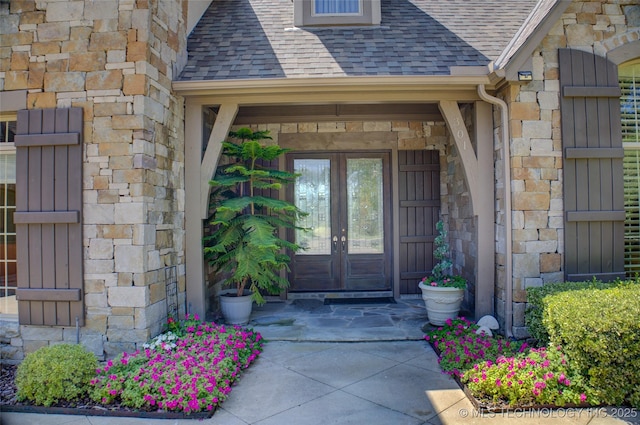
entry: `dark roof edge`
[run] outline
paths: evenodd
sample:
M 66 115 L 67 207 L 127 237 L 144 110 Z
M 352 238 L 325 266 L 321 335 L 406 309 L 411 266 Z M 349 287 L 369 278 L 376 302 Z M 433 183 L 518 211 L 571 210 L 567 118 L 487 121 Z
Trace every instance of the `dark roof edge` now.
M 517 73 L 520 69 L 530 58 L 532 53 L 540 44 L 544 38 L 566 10 L 572 2 L 572 0 L 553 0 L 553 4 L 549 6 L 549 1 L 540 0 L 525 21 L 498 58 L 494 64 L 494 71 L 504 75 L 505 79 L 510 80 L 517 80 Z M 536 17 L 539 13 L 543 13 L 543 17 Z M 543 8 L 548 8 L 548 11 L 544 12 Z

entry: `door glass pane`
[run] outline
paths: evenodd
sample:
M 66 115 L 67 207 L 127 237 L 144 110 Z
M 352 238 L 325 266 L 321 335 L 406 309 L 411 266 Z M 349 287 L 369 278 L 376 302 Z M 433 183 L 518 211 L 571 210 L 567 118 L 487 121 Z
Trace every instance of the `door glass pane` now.
M 347 174 L 348 250 L 348 254 L 376 254 L 383 253 L 384 239 L 383 223 L 384 218 L 383 209 L 383 192 L 382 159 L 376 158 L 347 159 Z
M 294 195 L 294 202 L 297 207 L 309 214 L 298 222 L 299 226 L 312 230 L 305 232 L 296 230 L 295 241 L 305 249 L 295 255 L 327 255 L 331 253 L 330 176 L 330 159 L 294 159 L 294 171 L 301 175 L 295 180 Z

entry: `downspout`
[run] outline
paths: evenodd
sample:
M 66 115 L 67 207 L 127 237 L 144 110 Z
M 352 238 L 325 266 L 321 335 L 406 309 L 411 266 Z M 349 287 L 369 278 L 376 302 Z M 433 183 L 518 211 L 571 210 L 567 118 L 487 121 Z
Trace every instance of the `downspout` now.
M 504 177 L 505 191 L 504 195 L 505 209 L 505 235 L 506 243 L 505 247 L 506 251 L 505 256 L 505 274 L 506 278 L 505 291 L 506 302 L 505 311 L 505 332 L 507 337 L 513 337 L 512 327 L 513 319 L 513 287 L 512 264 L 512 237 L 511 184 L 509 136 L 508 108 L 506 103 L 502 100 L 496 97 L 491 96 L 487 93 L 483 84 L 479 84 L 477 88 L 478 93 L 481 99 L 489 103 L 497 106 L 500 110 L 502 118 L 502 139 L 504 155 Z

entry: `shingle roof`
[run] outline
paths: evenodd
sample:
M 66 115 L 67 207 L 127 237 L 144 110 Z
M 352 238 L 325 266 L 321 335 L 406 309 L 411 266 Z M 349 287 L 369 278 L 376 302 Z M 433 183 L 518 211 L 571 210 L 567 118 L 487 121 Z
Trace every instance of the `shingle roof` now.
M 536 4 L 535 0 L 382 0 L 382 21 L 379 27 L 335 27 L 293 28 L 293 4 L 291 0 L 214 0 L 188 39 L 188 62 L 178 80 L 214 80 L 313 77 L 432 75 L 448 75 L 450 66 L 483 66 L 496 59 L 512 38 Z

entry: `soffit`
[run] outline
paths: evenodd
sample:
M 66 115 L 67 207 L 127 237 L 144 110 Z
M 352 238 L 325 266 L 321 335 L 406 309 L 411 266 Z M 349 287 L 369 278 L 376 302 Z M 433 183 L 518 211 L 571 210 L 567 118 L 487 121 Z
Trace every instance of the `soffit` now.
M 442 116 L 436 103 L 427 104 L 338 104 L 304 105 L 254 106 L 244 106 L 240 108 L 234 122 L 238 124 L 253 124 L 277 122 L 306 122 L 376 120 L 383 116 L 385 120 L 397 120 L 408 121 L 412 120 L 431 121 L 442 121 Z

